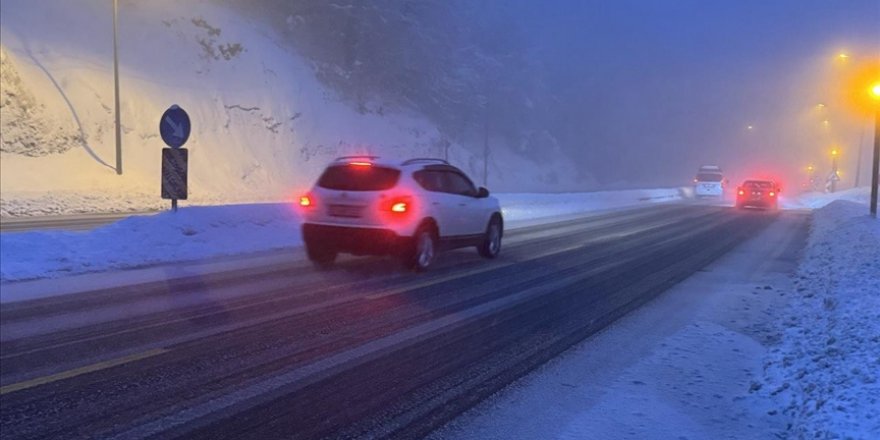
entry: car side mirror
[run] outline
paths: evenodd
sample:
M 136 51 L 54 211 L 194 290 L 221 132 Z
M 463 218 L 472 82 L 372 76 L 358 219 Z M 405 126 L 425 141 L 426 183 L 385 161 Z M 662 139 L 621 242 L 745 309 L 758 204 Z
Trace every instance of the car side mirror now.
M 489 190 L 484 187 L 480 187 L 478 190 L 476 198 L 486 198 L 490 196 Z

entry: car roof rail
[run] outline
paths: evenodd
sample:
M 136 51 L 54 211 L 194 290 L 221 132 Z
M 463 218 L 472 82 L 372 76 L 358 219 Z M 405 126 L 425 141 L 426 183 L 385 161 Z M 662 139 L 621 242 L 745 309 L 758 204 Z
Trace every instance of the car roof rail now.
M 360 159 L 375 160 L 379 158 L 379 156 L 369 155 L 351 155 L 349 156 L 344 156 L 338 157 L 333 161 L 340 161 L 356 159 Z
M 418 163 L 427 162 L 434 162 L 449 165 L 449 162 L 443 159 L 437 158 L 412 158 L 402 162 L 402 166 Z

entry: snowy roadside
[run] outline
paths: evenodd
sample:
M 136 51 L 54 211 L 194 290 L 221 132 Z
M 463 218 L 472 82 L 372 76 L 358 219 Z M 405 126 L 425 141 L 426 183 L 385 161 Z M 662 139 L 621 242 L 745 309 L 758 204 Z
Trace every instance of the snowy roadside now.
M 0 281 L 7 282 L 31 279 L 61 277 L 76 274 L 147 266 L 171 262 L 189 261 L 297 247 L 301 245 L 298 213 L 291 204 L 272 203 L 216 206 L 194 206 L 183 208 L 176 214 L 165 212 L 149 216 L 132 216 L 106 226 L 83 232 L 45 231 L 0 234 Z M 608 192 L 557 194 L 499 194 L 508 228 L 553 221 L 570 216 L 596 211 L 679 199 L 678 189 L 654 189 Z
M 805 255 L 797 273 L 796 288 L 788 305 L 778 313 L 776 322 L 781 341 L 766 359 L 764 393 L 778 395 L 782 402 L 781 411 L 792 419 L 788 432 L 793 438 L 846 438 L 873 439 L 880 438 L 880 312 L 880 221 L 867 217 L 865 205 L 846 201 L 837 201 L 815 212 Z
M 815 210 L 811 219 L 803 211 L 785 212 L 767 230 L 655 299 L 432 434 L 431 439 L 455 440 L 600 438 L 605 439 L 731 439 L 880 438 L 880 222 L 867 217 L 867 205 L 848 201 L 831 201 L 832 195 L 806 195 L 801 204 L 829 205 Z
M 786 303 L 810 216 L 803 212 L 784 212 L 767 229 L 679 284 L 475 407 L 429 437 L 436 440 L 625 439 L 688 439 L 692 440 L 741 439 L 770 440 L 785 429 L 787 420 L 776 409 L 776 403 L 752 392 L 761 375 L 763 357 L 772 341 L 775 312 Z

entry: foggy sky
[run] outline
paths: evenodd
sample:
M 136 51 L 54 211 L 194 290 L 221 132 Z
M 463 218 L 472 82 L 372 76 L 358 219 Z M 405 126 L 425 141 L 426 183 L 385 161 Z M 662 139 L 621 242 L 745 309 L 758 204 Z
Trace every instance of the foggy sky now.
M 880 57 L 880 0 L 821 1 L 817 0 L 740 1 L 696 0 L 654 1 L 599 1 L 559 0 L 543 2 L 521 0 L 514 2 L 486 2 L 487 14 L 500 7 L 506 9 L 499 19 L 514 18 L 523 29 L 532 56 L 540 59 L 555 90 L 563 97 L 558 122 L 563 125 L 562 144 L 581 164 L 606 185 L 676 184 L 691 178 L 695 168 L 702 163 L 717 163 L 728 168 L 737 179 L 760 173 L 777 173 L 796 180 L 798 170 L 807 163 L 824 164 L 826 145 L 834 141 L 853 151 L 866 122 L 857 120 L 844 110 L 829 103 L 828 115 L 807 115 L 814 103 L 832 101 L 828 91 L 836 73 L 833 57 L 841 49 L 852 55 L 852 60 Z M 818 125 L 825 116 L 832 120 L 832 133 L 820 133 Z

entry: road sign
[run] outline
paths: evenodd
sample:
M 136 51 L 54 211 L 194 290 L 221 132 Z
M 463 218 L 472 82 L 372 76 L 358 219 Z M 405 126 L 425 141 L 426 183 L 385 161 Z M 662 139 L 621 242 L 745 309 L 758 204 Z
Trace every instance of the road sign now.
M 187 183 L 188 157 L 188 150 L 184 148 L 162 148 L 162 170 L 161 197 L 164 199 L 171 199 L 174 207 L 176 200 L 186 200 L 188 192 Z
M 187 113 L 177 105 L 173 105 L 165 111 L 161 117 L 159 126 L 162 139 L 169 147 L 175 148 L 179 148 L 186 143 L 190 134 L 191 127 L 190 120 Z

